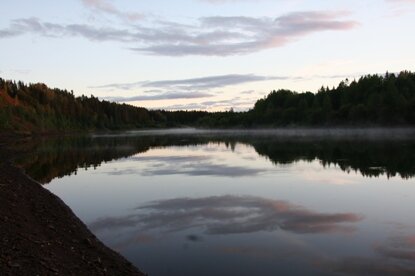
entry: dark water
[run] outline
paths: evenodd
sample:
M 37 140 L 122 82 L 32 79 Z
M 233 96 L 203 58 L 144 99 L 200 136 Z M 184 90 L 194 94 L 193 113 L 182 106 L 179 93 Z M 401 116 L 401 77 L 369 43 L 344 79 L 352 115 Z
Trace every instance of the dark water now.
M 65 201 L 99 238 L 150 275 L 415 275 L 415 143 L 413 132 L 366 131 L 307 131 L 256 131 L 252 132 L 173 130 L 173 131 L 135 132 L 113 135 L 64 138 L 31 141 L 26 144 L 28 154 L 18 161 L 28 173 Z

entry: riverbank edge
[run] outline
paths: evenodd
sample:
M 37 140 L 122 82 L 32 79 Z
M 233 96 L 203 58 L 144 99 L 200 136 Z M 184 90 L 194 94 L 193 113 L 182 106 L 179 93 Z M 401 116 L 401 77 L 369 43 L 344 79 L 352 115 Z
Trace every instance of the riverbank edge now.
M 85 225 L 62 200 L 44 188 L 39 183 L 27 176 L 23 170 L 14 166 L 12 162 L 14 155 L 13 150 L 7 149 L 7 144 L 13 136 L 4 137 L 0 138 L 0 268 L 1 275 L 145 275 L 119 254 L 107 247 L 94 236 Z

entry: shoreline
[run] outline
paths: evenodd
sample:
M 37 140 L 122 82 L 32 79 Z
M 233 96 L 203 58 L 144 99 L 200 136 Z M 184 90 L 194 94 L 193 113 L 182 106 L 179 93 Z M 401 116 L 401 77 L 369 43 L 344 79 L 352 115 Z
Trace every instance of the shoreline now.
M 0 220 L 2 227 L 0 227 L 0 270 L 3 275 L 138 275 L 145 275 L 118 253 L 108 248 L 91 233 L 86 226 L 63 201 L 25 174 L 23 170 L 12 165 L 13 153 L 5 147 L 4 141 L 0 141 L 0 180 Z

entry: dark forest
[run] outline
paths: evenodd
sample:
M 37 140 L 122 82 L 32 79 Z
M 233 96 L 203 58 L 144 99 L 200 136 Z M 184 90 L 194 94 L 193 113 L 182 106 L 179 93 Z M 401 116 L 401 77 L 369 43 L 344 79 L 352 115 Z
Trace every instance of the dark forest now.
M 148 110 L 144 108 L 101 100 L 93 96 L 85 96 L 75 97 L 72 91 L 48 88 L 45 84 L 31 84 L 0 79 L 0 131 L 5 132 L 38 133 L 45 132 L 111 130 L 175 127 L 240 128 L 315 126 L 321 127 L 340 126 L 413 126 L 415 122 L 415 73 L 403 71 L 398 74 L 387 73 L 383 75 L 366 75 L 357 80 L 343 80 L 336 88 L 321 87 L 317 93 L 306 92 L 300 93 L 284 89 L 273 91 L 264 98 L 257 101 L 251 109 L 245 112 L 220 112 Z

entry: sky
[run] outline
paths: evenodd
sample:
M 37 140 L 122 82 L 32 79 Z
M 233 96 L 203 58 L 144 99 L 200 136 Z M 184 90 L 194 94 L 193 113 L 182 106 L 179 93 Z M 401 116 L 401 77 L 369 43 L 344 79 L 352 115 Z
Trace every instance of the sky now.
M 0 76 L 6 79 L 21 80 L 27 83 L 43 82 L 49 86 L 73 91 L 75 95 L 93 95 L 101 99 L 126 103 L 151 109 L 186 110 L 204 110 L 213 111 L 233 109 L 237 111 L 247 110 L 252 107 L 256 100 L 265 96 L 271 91 L 284 88 L 302 92 L 308 91 L 315 92 L 322 86 L 336 86 L 343 79 L 354 79 L 367 74 L 380 74 L 405 70 L 415 71 L 415 0 L 312 0 L 178 0 L 174 1 L 114 0 L 2 0 L 2 13 L 0 19 Z

